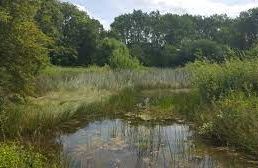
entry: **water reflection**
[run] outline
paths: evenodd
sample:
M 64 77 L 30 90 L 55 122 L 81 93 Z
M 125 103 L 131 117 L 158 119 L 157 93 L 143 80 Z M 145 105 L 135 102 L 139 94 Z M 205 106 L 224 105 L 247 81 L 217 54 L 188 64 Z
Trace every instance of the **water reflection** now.
M 63 145 L 63 152 L 70 160 L 69 167 L 88 168 L 158 168 L 156 167 L 169 168 L 173 167 L 177 168 L 186 167 L 193 168 L 198 167 L 202 168 L 221 167 L 242 167 L 233 159 L 230 160 L 224 156 L 220 157 L 217 157 L 204 150 L 197 147 L 193 141 L 191 131 L 187 125 L 179 124 L 173 124 L 169 126 L 156 125 L 152 126 L 141 125 L 133 126 L 127 121 L 117 119 L 115 120 L 108 120 L 95 122 L 91 123 L 84 128 L 79 130 L 73 134 L 61 136 L 60 141 Z

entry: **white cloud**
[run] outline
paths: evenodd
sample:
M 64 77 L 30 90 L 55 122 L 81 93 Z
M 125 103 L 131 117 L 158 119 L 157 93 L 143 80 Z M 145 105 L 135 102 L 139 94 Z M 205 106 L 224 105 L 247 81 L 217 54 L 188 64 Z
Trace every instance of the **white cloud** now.
M 87 12 L 87 13 L 90 17 L 95 19 L 99 21 L 107 31 L 108 30 L 110 29 L 110 23 L 104 19 L 92 13 L 87 9 L 86 8 L 86 7 L 81 5 L 75 4 L 74 4 L 79 10 Z
M 181 14 L 183 13 L 187 13 L 195 15 L 201 15 L 208 16 L 214 14 L 225 14 L 225 13 L 232 17 L 234 17 L 238 16 L 240 12 L 245 11 L 251 8 L 257 7 L 258 5 L 254 0 L 250 0 L 250 1 L 244 4 L 242 3 L 237 3 L 233 5 L 228 4 L 224 2 L 220 2 L 212 0 L 137 0 L 139 1 L 133 0 L 137 3 L 141 4 L 147 8 L 151 9 L 152 10 L 159 10 L 163 13 L 168 13 L 168 12 Z

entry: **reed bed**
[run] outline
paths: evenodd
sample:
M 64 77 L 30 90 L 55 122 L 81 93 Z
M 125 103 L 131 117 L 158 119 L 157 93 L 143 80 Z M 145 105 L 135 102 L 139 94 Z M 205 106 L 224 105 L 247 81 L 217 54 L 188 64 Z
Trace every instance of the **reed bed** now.
M 190 80 L 190 76 L 188 72 L 184 69 L 165 69 L 151 68 L 153 69 L 137 70 L 118 70 L 114 71 L 110 70 L 99 72 L 83 72 L 76 75 L 72 75 L 69 73 L 58 76 L 41 76 L 38 81 L 39 89 L 44 92 L 56 90 L 69 89 L 74 90 L 83 87 L 102 89 L 109 90 L 119 90 L 124 88 L 137 87 L 149 89 L 154 88 L 170 88 L 177 89 L 189 87 L 191 83 Z

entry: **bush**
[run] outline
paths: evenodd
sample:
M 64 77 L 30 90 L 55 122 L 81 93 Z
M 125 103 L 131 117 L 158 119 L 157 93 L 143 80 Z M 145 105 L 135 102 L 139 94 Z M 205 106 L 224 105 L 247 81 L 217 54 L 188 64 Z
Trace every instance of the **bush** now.
M 204 99 L 210 102 L 226 96 L 233 91 L 241 91 L 248 95 L 252 94 L 253 92 L 258 93 L 258 68 L 257 66 L 258 60 L 246 61 L 235 60 L 220 64 L 211 64 L 204 62 L 195 62 L 194 64 L 188 65 L 189 70 L 193 73 L 193 83 L 199 90 L 203 98 Z
M 258 97 L 254 96 L 247 96 L 241 92 L 237 92 L 229 94 L 229 96 L 221 100 L 216 103 L 216 110 L 217 114 L 213 121 L 212 120 L 213 125 L 212 132 L 218 139 L 218 140 L 223 142 L 227 144 L 233 145 L 246 151 L 250 152 L 254 154 L 258 154 L 258 131 L 257 133 L 258 127 Z
M 130 56 L 127 48 L 121 48 L 114 50 L 112 53 L 112 55 L 109 60 L 109 64 L 112 68 L 125 69 L 134 69 L 139 67 L 140 65 L 139 60 L 138 62 L 137 58 L 133 57 Z
M 113 39 L 105 38 L 102 42 L 99 47 L 99 52 L 98 56 L 96 60 L 97 64 L 102 66 L 106 64 L 108 64 L 113 68 L 127 69 L 131 69 L 140 67 L 140 64 L 138 59 L 134 57 L 131 56 L 127 47 L 122 43 L 115 39 Z
M 247 51 L 246 54 L 247 59 L 250 58 L 248 59 L 253 59 L 258 57 L 258 44 L 256 45 L 254 45 L 254 47 Z
M 200 95 L 202 104 L 201 103 L 202 109 L 196 112 L 195 115 L 196 120 L 199 121 L 199 128 L 198 130 L 200 134 L 206 137 L 211 137 L 214 141 L 229 145 L 256 155 L 258 155 L 258 99 L 257 95 L 258 91 L 258 68 L 257 66 L 258 60 L 245 61 L 233 60 L 222 64 L 211 64 L 204 62 L 196 62 L 187 67 L 193 72 L 193 83 L 195 87 L 197 87 Z M 196 104 L 195 106 L 200 106 L 200 104 Z
M 32 149 L 26 149 L 15 144 L 0 144 L 0 168 L 18 168 L 16 167 L 23 168 L 29 168 L 27 167 L 34 168 L 44 168 L 46 165 L 46 158 L 42 155 L 38 153 L 32 151 Z

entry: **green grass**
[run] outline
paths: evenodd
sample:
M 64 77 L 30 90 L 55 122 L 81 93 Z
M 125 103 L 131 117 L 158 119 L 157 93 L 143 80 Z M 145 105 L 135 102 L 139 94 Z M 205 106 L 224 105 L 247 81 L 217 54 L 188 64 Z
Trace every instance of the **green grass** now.
M 150 88 L 183 88 L 187 87 L 191 84 L 189 78 L 189 74 L 183 69 L 163 69 L 151 68 L 132 70 L 103 70 L 101 67 L 100 70 L 97 68 L 93 71 L 86 70 L 84 71 L 80 68 L 76 70 L 72 71 L 72 75 L 69 73 L 65 73 L 70 70 L 58 68 L 57 72 L 61 75 L 56 75 L 55 71 L 54 75 L 42 75 L 38 80 L 38 92 L 43 93 L 43 94 L 50 91 L 56 91 L 64 89 L 73 90 L 78 89 L 81 87 L 95 88 L 99 89 L 114 90 L 116 91 L 121 89 L 131 87 Z M 74 75 L 74 71 L 80 72 Z
M 9 137 L 22 136 L 43 136 L 52 132 L 55 130 L 57 131 L 59 127 L 62 123 L 67 122 L 72 119 L 76 112 L 79 107 L 83 104 L 88 104 L 100 101 L 104 98 L 109 97 L 111 93 L 105 90 L 99 90 L 87 88 L 83 88 L 75 91 L 67 91 L 51 92 L 42 97 L 36 98 L 31 98 L 27 103 L 19 105 L 14 105 L 9 108 L 7 108 L 4 117 L 4 124 L 5 136 Z
M 76 112 L 77 116 L 87 116 L 86 118 L 90 119 L 90 115 L 92 117 L 111 117 L 115 115 L 122 115 L 127 113 L 133 111 L 138 100 L 139 91 L 136 89 L 129 88 L 125 88 L 118 93 L 113 95 L 106 99 L 102 101 L 89 104 L 83 104 L 78 108 Z

